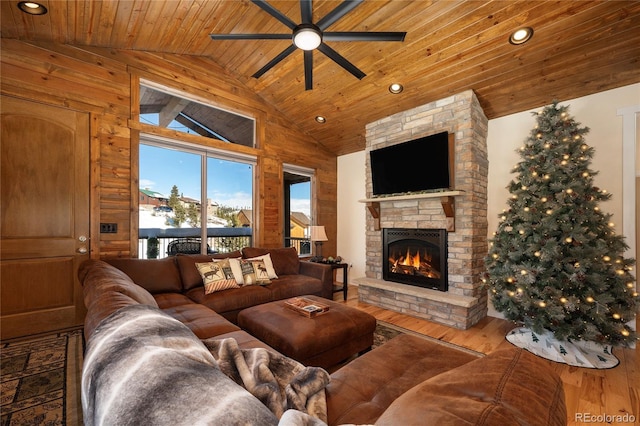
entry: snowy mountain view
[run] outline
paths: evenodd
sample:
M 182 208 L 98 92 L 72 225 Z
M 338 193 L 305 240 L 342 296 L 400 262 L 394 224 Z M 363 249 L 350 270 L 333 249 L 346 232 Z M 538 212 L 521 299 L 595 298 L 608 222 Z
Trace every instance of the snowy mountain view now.
M 173 222 L 174 212 L 162 212 L 154 211 L 152 206 L 141 206 L 139 210 L 139 229 L 148 229 L 152 228 L 157 229 L 164 229 L 175 228 Z M 230 226 L 229 221 L 225 219 L 214 216 L 208 218 L 208 228 L 217 227 L 226 227 Z M 187 222 L 181 224 L 180 228 L 194 228 L 191 224 Z

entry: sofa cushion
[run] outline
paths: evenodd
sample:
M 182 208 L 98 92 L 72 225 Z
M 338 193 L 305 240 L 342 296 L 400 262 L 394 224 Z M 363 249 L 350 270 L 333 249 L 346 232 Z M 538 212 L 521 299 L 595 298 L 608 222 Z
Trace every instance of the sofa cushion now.
M 160 309 L 166 309 L 171 307 L 194 303 L 193 301 L 185 295 L 180 293 L 160 293 L 158 294 L 154 294 L 153 296 L 157 304 Z
M 222 253 L 211 255 L 191 255 L 179 254 L 175 256 L 179 268 L 179 272 L 182 284 L 181 291 L 186 292 L 196 287 L 203 286 L 203 280 L 194 263 L 203 263 L 212 261 L 212 259 L 236 258 L 242 256 L 240 250 L 228 253 Z
M 119 309 L 126 306 L 141 304 L 157 307 L 158 306 L 153 296 L 143 288 L 135 284 L 125 273 L 103 261 L 91 259 L 84 262 L 79 267 L 78 276 L 83 286 L 84 302 L 88 312 L 85 319 L 84 332 L 85 338 L 89 339 L 97 326 L 108 316 Z
M 182 292 L 182 287 L 179 273 L 174 257 L 159 259 L 146 259 L 120 258 L 106 259 L 105 261 L 115 267 L 127 274 L 135 283 L 144 288 L 153 294 L 157 293 L 172 292 Z
M 223 317 L 205 306 L 195 303 L 191 303 L 162 309 L 163 312 L 178 320 L 185 325 L 200 339 L 205 339 L 240 330 L 241 329 Z
M 215 336 L 214 338 L 220 340 L 228 338 L 232 338 L 236 340 L 240 348 L 243 349 L 262 348 L 277 352 L 276 350 L 269 346 L 265 343 L 259 340 L 255 337 L 243 330 L 239 330 Z
M 102 298 L 105 292 L 112 292 L 124 294 L 139 304 L 143 304 L 157 307 L 157 303 L 151 294 L 146 290 L 140 286 L 135 284 L 129 276 L 117 268 L 103 261 L 97 260 L 87 260 L 80 266 L 78 274 L 80 280 L 83 284 L 84 300 L 85 306 L 90 307 L 97 298 Z
M 299 273 L 299 266 L 300 262 L 297 251 L 295 247 L 279 248 L 264 248 L 246 247 L 242 249 L 242 254 L 244 258 L 252 258 L 269 254 L 271 255 L 271 259 L 274 267 L 275 273 L 279 276 Z
M 355 359 L 332 374 L 332 379 L 327 388 L 328 424 L 373 424 L 397 398 L 414 386 L 434 376 L 477 359 L 474 354 L 465 352 L 412 335 L 403 334 Z M 413 424 L 399 422 L 395 424 Z M 429 411 L 423 411 L 423 416 Z
M 495 352 L 484 358 L 470 362 L 460 367 L 441 374 L 414 387 L 395 400 L 378 420 L 376 424 L 384 425 L 413 424 L 432 425 L 455 424 L 493 425 L 522 424 L 545 426 L 558 426 L 567 424 L 567 416 L 562 382 L 545 361 L 521 349 L 511 348 Z
M 96 328 L 103 320 L 121 308 L 133 305 L 139 305 L 139 302 L 138 302 L 129 296 L 115 291 L 100 292 L 102 293 L 98 297 L 94 298 L 91 304 L 87 306 L 88 312 L 84 320 L 84 337 L 86 342 L 90 339 Z
M 279 300 L 304 295 L 313 295 L 322 296 L 322 292 L 323 288 L 321 280 L 304 275 L 283 275 L 278 279 L 271 282 L 267 287 L 271 292 L 273 300 Z
M 235 289 L 229 289 L 209 294 L 205 294 L 202 288 L 195 288 L 190 290 L 186 295 L 195 302 L 202 304 L 215 311 L 222 314 L 228 312 L 241 310 L 259 304 L 265 303 L 271 301 L 271 292 L 262 286 L 247 286 Z

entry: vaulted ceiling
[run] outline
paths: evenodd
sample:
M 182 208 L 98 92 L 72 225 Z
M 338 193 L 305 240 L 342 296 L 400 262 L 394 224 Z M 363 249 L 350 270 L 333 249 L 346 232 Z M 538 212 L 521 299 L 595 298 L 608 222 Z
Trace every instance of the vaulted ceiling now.
M 541 1 L 367 0 L 330 26 L 326 31 L 403 31 L 407 33 L 404 42 L 366 42 L 326 41 L 331 47 L 366 74 L 360 81 L 319 51 L 313 54 L 313 90 L 305 90 L 302 50 L 294 52 L 258 79 L 251 76 L 291 44 L 291 40 L 251 40 L 213 41 L 209 34 L 258 33 L 286 33 L 292 30 L 248 0 L 170 0 L 42 1 L 49 11 L 45 16 L 30 16 L 18 10 L 16 1 L 1 0 L 1 37 L 29 41 L 159 52 L 196 56 L 200 63 L 214 61 L 288 117 L 299 128 L 338 155 L 364 150 L 366 123 L 470 89 L 474 90 L 488 118 L 495 118 L 545 105 L 555 99 L 565 100 L 640 82 L 640 1 Z M 266 0 L 295 23 L 301 22 L 300 3 L 296 0 Z M 313 5 L 313 23 L 341 5 L 342 0 L 314 0 Z M 512 45 L 507 41 L 511 32 L 523 26 L 533 27 L 535 36 L 525 45 Z M 387 88 L 395 81 L 404 85 L 403 93 L 391 94 Z M 319 115 L 327 118 L 321 125 L 314 118 Z

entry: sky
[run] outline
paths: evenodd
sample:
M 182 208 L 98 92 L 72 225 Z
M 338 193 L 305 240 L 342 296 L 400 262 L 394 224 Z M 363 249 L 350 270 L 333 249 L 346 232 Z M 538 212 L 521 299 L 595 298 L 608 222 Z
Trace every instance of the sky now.
M 183 196 L 199 199 L 201 191 L 200 182 L 201 167 L 199 155 L 170 149 L 140 144 L 140 188 L 158 192 L 168 197 L 174 184 Z M 251 208 L 252 190 L 252 165 L 211 158 L 207 159 L 207 197 L 221 205 L 237 208 Z M 310 184 L 306 183 L 293 185 L 291 189 L 291 211 L 300 211 L 310 216 Z

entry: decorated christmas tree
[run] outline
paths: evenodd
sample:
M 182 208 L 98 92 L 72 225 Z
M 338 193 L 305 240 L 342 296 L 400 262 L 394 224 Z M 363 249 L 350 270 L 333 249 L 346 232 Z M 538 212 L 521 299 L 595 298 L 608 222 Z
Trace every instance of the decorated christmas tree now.
M 593 185 L 594 171 L 589 168 L 594 152 L 583 140 L 589 129 L 581 126 L 568 113 L 568 107 L 554 103 L 536 114 L 537 124 L 519 151 L 522 160 L 511 171 L 518 176 L 507 185 L 511 196 L 508 201 L 508 208 L 500 215 L 498 228 L 492 239 L 486 260 L 487 274 L 486 281 L 494 307 L 508 319 L 519 322 L 538 334 L 549 330 L 558 340 L 598 342 L 602 344 L 629 345 L 636 339 L 636 334 L 626 323 L 634 318 L 638 294 L 634 288 L 633 260 L 622 256 L 627 247 L 622 236 L 616 235 L 610 214 L 600 211 L 599 203 L 609 199 L 611 195 Z

